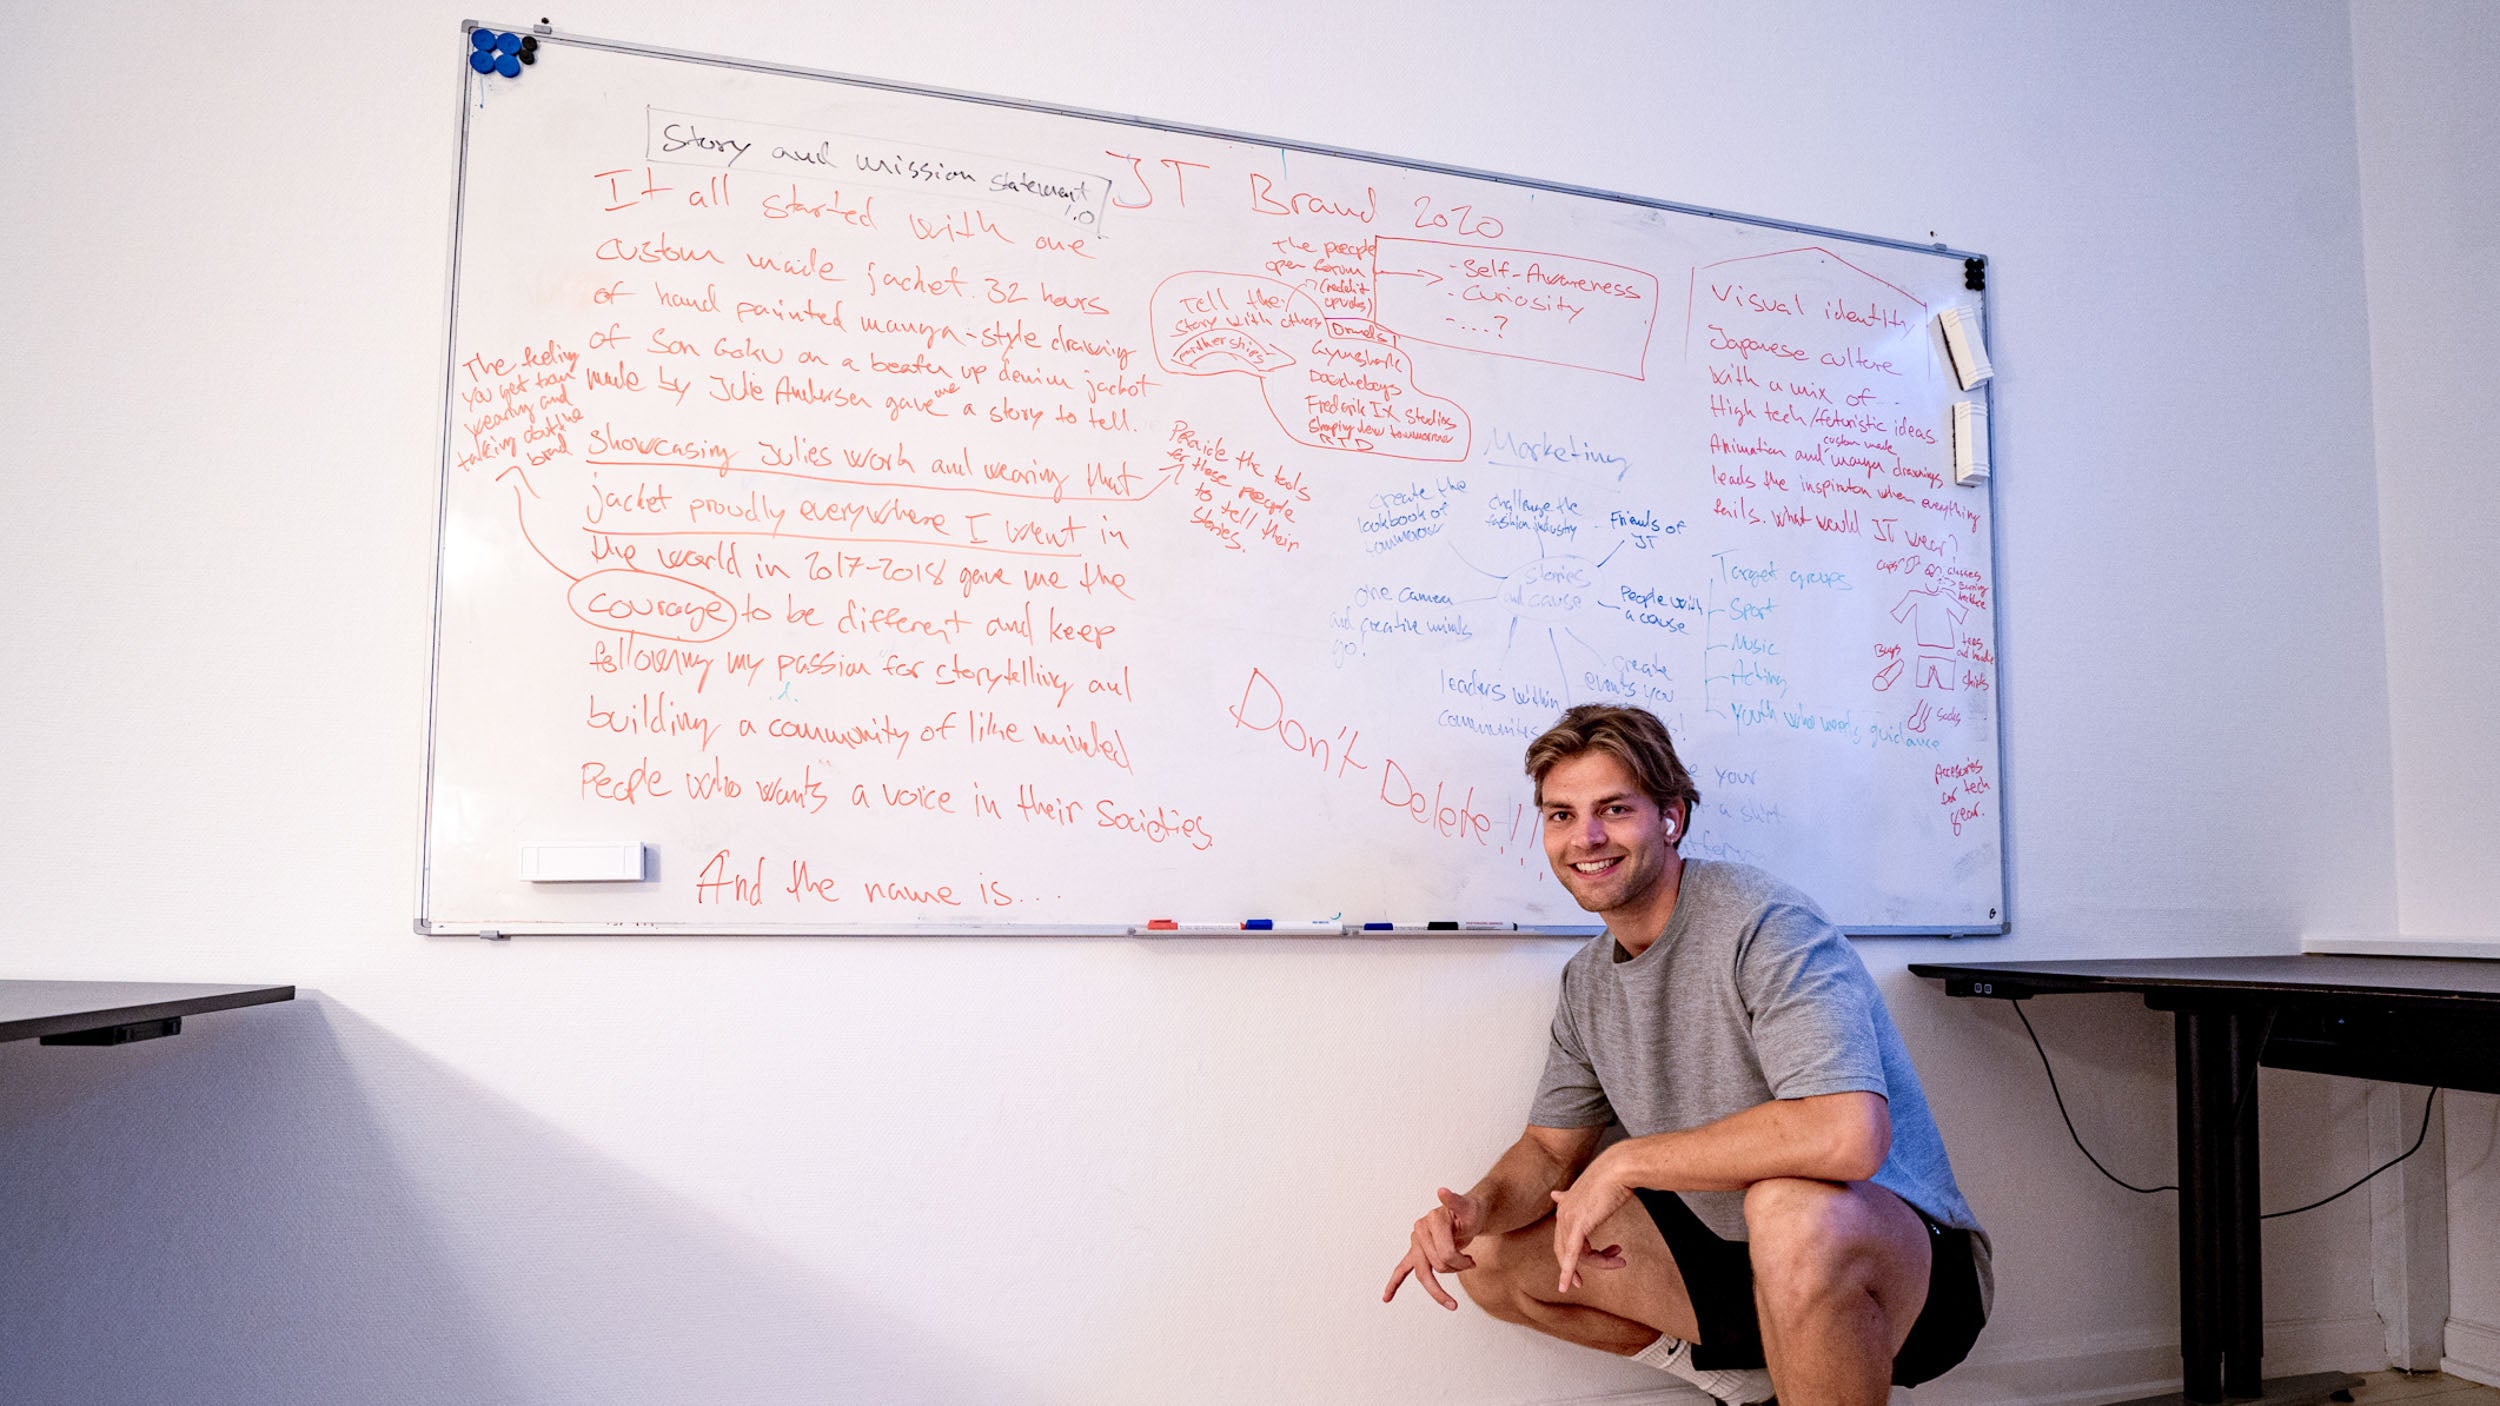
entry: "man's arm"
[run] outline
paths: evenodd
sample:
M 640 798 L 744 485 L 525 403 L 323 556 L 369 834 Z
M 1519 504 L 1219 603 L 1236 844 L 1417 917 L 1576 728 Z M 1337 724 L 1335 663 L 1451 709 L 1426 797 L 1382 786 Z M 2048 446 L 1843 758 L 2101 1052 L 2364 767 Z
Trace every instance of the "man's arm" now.
M 1590 1173 L 1618 1181 L 1625 1187 L 1681 1191 L 1742 1190 L 1757 1182 L 1781 1176 L 1840 1182 L 1867 1180 L 1881 1168 L 1889 1152 L 1891 1130 L 1887 1100 L 1872 1092 L 1844 1092 L 1797 1099 L 1772 1100 L 1696 1129 L 1625 1140 L 1611 1148 L 1591 1166 Z
M 1765 1180 L 1785 1177 L 1840 1182 L 1864 1181 L 1876 1175 L 1889 1154 L 1891 1131 L 1885 1097 L 1868 1091 L 1769 1101 L 1699 1128 L 1624 1140 L 1594 1159 L 1566 1190 L 1548 1191 L 1557 1208 L 1556 1247 L 1564 1293 L 1576 1284 L 1576 1261 L 1597 1253 L 1586 1237 L 1626 1202 L 1635 1188 L 1677 1191 L 1739 1191 Z
M 1480 1213 L 1472 1234 L 1501 1234 L 1533 1223 L 1552 1213 L 1551 1192 L 1570 1184 L 1588 1163 L 1602 1133 L 1602 1128 L 1558 1129 L 1531 1125 L 1465 1197 Z
M 1439 1188 L 1440 1205 L 1413 1224 L 1407 1255 L 1399 1262 L 1383 1294 L 1383 1302 L 1391 1300 L 1411 1272 L 1433 1300 L 1452 1310 L 1457 1301 L 1441 1287 L 1435 1272 L 1455 1273 L 1475 1266 L 1464 1249 L 1478 1235 L 1501 1234 L 1531 1224 L 1553 1211 L 1553 1191 L 1570 1183 L 1586 1164 L 1601 1135 L 1602 1128 L 1559 1129 L 1531 1125 L 1472 1189 L 1462 1195 Z

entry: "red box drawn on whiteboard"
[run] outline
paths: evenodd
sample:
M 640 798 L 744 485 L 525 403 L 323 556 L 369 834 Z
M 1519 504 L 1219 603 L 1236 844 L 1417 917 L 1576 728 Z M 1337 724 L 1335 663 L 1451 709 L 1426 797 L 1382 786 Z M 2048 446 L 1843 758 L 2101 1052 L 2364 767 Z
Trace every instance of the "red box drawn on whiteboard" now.
M 1449 347 L 1642 379 L 1658 304 L 1658 284 L 1654 275 L 1621 265 L 1567 255 L 1383 236 L 1374 241 L 1377 322 L 1398 336 Z

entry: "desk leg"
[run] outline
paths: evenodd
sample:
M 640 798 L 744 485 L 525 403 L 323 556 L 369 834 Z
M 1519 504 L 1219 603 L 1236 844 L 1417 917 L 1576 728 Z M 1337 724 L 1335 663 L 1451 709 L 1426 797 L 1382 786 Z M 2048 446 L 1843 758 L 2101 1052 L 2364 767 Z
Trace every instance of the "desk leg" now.
M 2251 1012 L 2233 1007 L 2179 1009 L 2175 1014 L 2182 1322 L 2183 1394 L 2191 1403 L 2254 1397 L 2262 1392 L 2262 1276 L 2254 1093 L 2234 1126 L 2234 1106 L 2253 1074 L 2257 1053 Z
M 2229 1121 L 2216 1138 L 2223 1152 L 2223 1183 L 2229 1188 L 2222 1233 L 2231 1304 L 2224 1325 L 2224 1392 L 2232 1396 L 2258 1396 L 2265 1391 L 2261 1372 L 2263 1352 L 2262 1232 L 2259 1178 L 2260 1110 L 2255 1085 L 2263 1028 L 2272 1020 L 2259 1021 L 2260 1012 L 2237 1008 L 2218 1014 L 2225 1024 L 2223 1061 L 2229 1072 L 2225 1101 L 2212 1110 L 2212 1116 Z
M 2360 1378 L 2335 1371 L 2266 1381 L 2261 1378 L 2263 1321 L 2256 1098 L 2253 1080 L 2267 1013 L 2262 1006 L 2171 1004 L 2148 994 L 2147 1004 L 2174 1013 L 2180 1203 L 2180 1280 L 2183 1380 L 2181 1393 L 2133 1399 L 2117 1406 L 2314 1406 L 2360 1385 Z M 2245 1089 L 2247 1103 L 2233 1116 Z

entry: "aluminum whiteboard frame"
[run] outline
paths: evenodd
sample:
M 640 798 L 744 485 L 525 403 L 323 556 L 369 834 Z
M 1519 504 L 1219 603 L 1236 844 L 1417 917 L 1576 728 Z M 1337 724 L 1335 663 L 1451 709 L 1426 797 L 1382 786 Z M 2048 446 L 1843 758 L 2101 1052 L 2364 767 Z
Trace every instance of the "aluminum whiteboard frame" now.
M 474 72 L 464 60 L 459 66 L 459 116 L 446 300 L 433 595 L 415 932 L 422 936 L 877 936 L 1129 936 L 1132 923 L 1034 924 L 731 925 L 695 931 L 672 923 L 434 925 L 427 911 L 432 853 L 435 750 L 444 618 L 444 544 L 450 498 L 460 275 L 473 82 L 497 80 Z M 561 35 L 545 23 L 505 26 L 464 19 L 462 35 L 483 29 L 530 35 L 542 47 L 565 46 L 950 100 L 1383 165 L 1669 212 L 1929 256 L 1989 262 L 1987 256 L 1938 242 L 1922 243 L 1511 174 L 1120 113 L 587 36 Z M 2003 632 L 1992 628 L 1997 680 L 1996 721 L 2000 905 L 1994 927 L 1882 926 L 1844 928 L 1848 936 L 2000 937 L 2010 930 L 2011 884 L 2005 731 Z M 1988 412 L 1989 476 L 1984 486 L 1989 512 L 1991 612 L 2001 622 L 2003 597 L 1998 585 L 1999 537 L 1995 495 L 1997 419 L 1991 378 L 1977 391 Z M 1602 929 L 1587 925 L 1524 925 L 1506 937 L 1565 936 L 1580 940 Z M 1984 279 L 1979 294 L 1984 338 L 1991 333 L 1993 319 Z

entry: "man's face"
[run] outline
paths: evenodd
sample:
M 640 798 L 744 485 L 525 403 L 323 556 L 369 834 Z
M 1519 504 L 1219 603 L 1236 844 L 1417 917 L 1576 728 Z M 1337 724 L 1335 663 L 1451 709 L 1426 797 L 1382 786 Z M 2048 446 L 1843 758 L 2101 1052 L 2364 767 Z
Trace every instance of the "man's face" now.
M 1603 915 L 1624 911 L 1628 916 L 1655 899 L 1673 861 L 1671 820 L 1639 786 L 1627 766 L 1608 752 L 1589 751 L 1559 762 L 1547 773 L 1540 788 L 1544 843 L 1554 874 L 1584 909 Z

